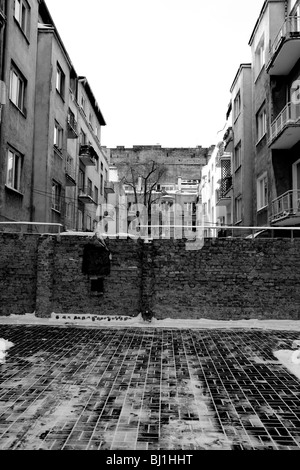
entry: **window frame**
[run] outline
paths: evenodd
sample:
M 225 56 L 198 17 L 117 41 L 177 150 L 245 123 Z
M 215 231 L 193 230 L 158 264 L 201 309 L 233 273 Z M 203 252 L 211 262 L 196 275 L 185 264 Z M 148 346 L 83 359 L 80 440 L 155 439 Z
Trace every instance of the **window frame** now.
M 257 178 L 257 210 L 258 212 L 268 207 L 268 179 L 267 172 L 264 172 L 261 176 Z
M 31 12 L 31 8 L 29 4 L 26 0 L 15 0 L 14 11 L 14 18 L 22 32 L 28 40 L 30 36 L 30 24 Z M 17 9 L 17 5 L 19 5 L 18 12 Z
M 255 53 L 255 80 L 258 78 L 265 65 L 266 59 L 265 39 L 264 34 L 263 34 L 256 48 Z
M 240 193 L 235 199 L 235 216 L 236 224 L 241 222 L 242 220 L 242 196 Z
M 63 148 L 64 130 L 57 120 L 55 118 L 54 125 L 54 135 L 53 142 L 54 148 L 58 150 L 60 152 L 62 152 Z
M 240 90 L 239 90 L 236 95 L 234 99 L 233 106 L 233 116 L 235 122 L 238 118 L 241 112 L 241 95 Z
M 240 140 L 236 146 L 235 145 L 234 152 L 234 171 L 237 171 L 242 165 L 242 143 Z
M 55 211 L 60 213 L 61 212 L 62 198 L 62 185 L 55 180 L 52 180 L 51 202 L 51 209 Z
M 59 63 L 60 62 L 57 62 L 56 67 L 56 81 L 55 85 L 57 93 L 60 95 L 63 100 L 64 100 L 65 96 L 65 90 L 66 76 L 62 68 Z
M 26 97 L 27 81 L 21 71 L 17 68 L 13 62 L 11 64 L 10 73 L 9 96 L 10 100 L 13 104 L 22 114 L 26 115 L 26 106 L 25 108 Z M 14 84 L 14 77 L 16 77 L 17 82 Z
M 7 150 L 7 155 L 6 160 L 7 164 L 6 173 L 6 186 L 11 189 L 20 193 L 22 193 L 22 177 L 23 163 L 24 155 L 10 147 Z M 12 164 L 10 167 L 9 163 L 9 154 L 11 154 Z M 10 170 L 12 172 L 12 176 L 10 178 L 9 174 Z M 17 171 L 15 170 L 17 166 Z
M 259 110 L 256 115 L 256 131 L 257 143 L 258 143 L 266 136 L 267 132 L 267 113 L 265 105 L 265 103 Z

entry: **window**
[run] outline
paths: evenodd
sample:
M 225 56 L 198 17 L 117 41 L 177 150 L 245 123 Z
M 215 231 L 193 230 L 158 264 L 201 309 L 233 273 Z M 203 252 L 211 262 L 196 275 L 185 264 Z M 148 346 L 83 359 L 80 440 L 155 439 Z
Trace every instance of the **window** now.
M 92 129 L 93 127 L 93 115 L 91 111 L 89 113 L 89 123 L 91 127 Z
M 190 203 L 184 203 L 184 213 L 187 215 L 192 215 L 193 213 L 194 208 L 194 204 L 192 202 Z
M 235 212 L 236 222 L 240 222 L 242 219 L 242 198 L 243 197 L 239 196 L 235 199 Z
M 101 174 L 100 179 L 100 194 L 103 195 L 103 174 Z
M 97 156 L 95 159 L 95 169 L 98 174 L 99 171 L 99 159 Z
M 258 211 L 266 207 L 268 203 L 268 184 L 267 175 L 265 172 L 262 176 L 257 179 L 257 209 Z
M 91 216 L 87 215 L 87 229 L 88 231 L 92 231 L 92 221 Z
M 100 128 L 97 124 L 95 127 L 95 130 L 94 131 L 96 136 L 99 141 L 100 141 Z
M 61 151 L 63 147 L 63 130 L 62 128 L 57 121 L 55 121 L 54 128 L 54 145 L 57 149 Z
M 97 187 L 95 185 L 94 187 L 94 199 L 97 204 L 98 204 L 99 198 L 99 191 Z
M 235 147 L 234 154 L 234 170 L 236 170 L 240 167 L 242 163 L 242 159 L 241 142 L 239 142 L 239 144 Z
M 88 177 L 87 184 L 87 191 L 88 195 L 92 197 L 92 182 Z
M 82 210 L 78 210 L 78 230 L 81 231 L 83 230 L 83 212 Z
M 234 120 L 236 120 L 239 115 L 241 111 L 241 99 L 240 92 L 238 92 L 234 100 Z
M 84 172 L 80 169 L 79 170 L 79 190 L 84 191 L 85 187 L 85 176 Z
M 80 134 L 80 144 L 82 145 L 86 145 L 87 140 L 87 136 L 85 132 L 81 129 Z
M 257 114 L 257 142 L 258 142 L 266 135 L 267 129 L 267 117 L 265 108 L 263 109 L 261 109 Z
M 30 22 L 30 8 L 28 4 L 25 0 L 15 0 L 15 7 L 14 16 L 20 27 L 24 33 L 27 37 L 29 36 Z
M 52 185 L 52 209 L 57 211 L 60 212 L 61 206 L 61 186 L 60 184 L 53 180 Z
M 65 86 L 65 75 L 62 69 L 58 63 L 57 63 L 56 82 L 56 89 L 61 96 L 63 98 L 64 98 Z
M 22 75 L 17 69 L 17 68 L 12 65 L 11 71 L 10 74 L 10 100 L 23 112 L 25 112 L 25 99 L 26 81 Z
M 261 71 L 264 66 L 265 62 L 265 52 L 264 35 L 261 39 L 255 52 L 255 77 L 257 78 Z
M 21 178 L 22 168 L 23 156 L 20 154 L 10 149 L 8 149 L 7 158 L 7 173 L 6 182 L 7 186 L 20 192 L 21 192 Z
M 83 95 L 81 98 L 81 107 L 85 115 L 86 115 L 86 100 Z

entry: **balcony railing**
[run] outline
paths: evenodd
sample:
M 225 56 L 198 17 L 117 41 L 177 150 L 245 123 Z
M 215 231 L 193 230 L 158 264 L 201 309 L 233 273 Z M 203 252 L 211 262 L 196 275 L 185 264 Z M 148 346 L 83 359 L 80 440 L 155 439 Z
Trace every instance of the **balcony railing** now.
M 79 155 L 82 162 L 87 166 L 96 166 L 96 157 L 98 158 L 93 146 L 89 145 L 81 145 Z
M 77 121 L 75 120 L 75 116 L 72 114 L 68 114 L 67 120 L 68 128 L 68 138 L 70 139 L 74 139 L 78 138 L 78 134 Z
M 289 102 L 277 117 L 272 123 L 270 129 L 270 134 L 268 144 L 271 148 L 290 148 L 297 143 L 298 140 L 300 140 L 300 105 L 296 105 L 290 102 Z M 290 132 L 284 132 L 288 127 Z
M 227 192 L 232 188 L 233 178 L 232 180 L 232 175 L 226 177 L 221 180 L 220 191 L 220 196 L 221 198 L 226 196 Z
M 5 0 L 0 0 L 0 28 L 3 25 L 6 19 L 5 4 Z
M 68 160 L 66 164 L 66 170 L 65 168 L 66 176 L 66 185 L 69 186 L 75 186 L 76 184 L 76 175 L 75 168 L 73 162 L 73 161 Z
M 267 71 L 272 73 L 274 75 L 287 75 L 300 57 L 298 40 L 300 39 L 300 16 L 293 16 L 286 19 L 282 27 L 276 37 L 270 49 L 270 60 L 266 67 Z
M 94 196 L 93 191 L 89 188 L 85 188 L 87 189 L 80 189 L 79 191 L 78 198 L 82 203 L 87 204 L 97 204 L 95 200 L 94 201 Z
M 300 215 L 300 190 L 290 190 L 272 201 L 272 211 L 271 222 L 273 223 L 281 219 L 290 217 Z

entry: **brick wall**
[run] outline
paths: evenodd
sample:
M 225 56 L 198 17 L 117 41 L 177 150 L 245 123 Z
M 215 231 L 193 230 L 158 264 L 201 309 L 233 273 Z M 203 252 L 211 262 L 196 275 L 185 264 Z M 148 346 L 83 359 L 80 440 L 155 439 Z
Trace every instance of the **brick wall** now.
M 48 316 L 52 312 L 109 315 L 136 315 L 141 311 L 150 311 L 157 318 L 200 318 L 223 319 L 257 318 L 300 319 L 300 240 L 276 239 L 272 240 L 226 239 L 207 239 L 201 251 L 186 251 L 185 240 L 155 240 L 150 245 L 138 240 L 107 240 L 112 254 L 110 274 L 104 278 L 104 294 L 92 292 L 90 276 L 82 272 L 83 251 L 86 244 L 95 243 L 89 237 L 73 236 L 44 236 L 0 234 L 0 315 L 31 313 L 35 310 L 38 316 Z
M 154 241 L 152 249 L 153 253 L 153 265 L 152 270 L 155 281 L 153 285 L 152 308 L 155 318 L 201 318 L 220 319 L 275 318 L 282 319 L 287 318 L 300 319 L 300 240 L 291 241 L 287 239 L 260 240 L 232 239 L 206 239 L 205 244 L 201 251 L 185 251 L 185 241 Z
M 37 255 L 39 235 L 22 235 L 5 233 L 0 235 L 0 316 L 6 316 L 12 314 L 23 314 L 27 312 L 32 313 L 35 309 L 37 274 Z

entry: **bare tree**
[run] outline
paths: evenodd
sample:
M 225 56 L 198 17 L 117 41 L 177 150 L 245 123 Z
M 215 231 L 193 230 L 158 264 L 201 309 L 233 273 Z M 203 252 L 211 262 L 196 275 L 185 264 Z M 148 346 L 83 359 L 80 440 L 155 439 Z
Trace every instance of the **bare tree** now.
M 134 204 L 142 204 L 147 207 L 149 212 L 152 204 L 160 199 L 160 195 L 158 195 L 156 190 L 157 186 L 161 181 L 167 170 L 164 165 L 152 160 L 146 163 L 127 163 L 123 169 L 123 176 L 122 180 L 124 184 L 132 188 L 134 196 Z

